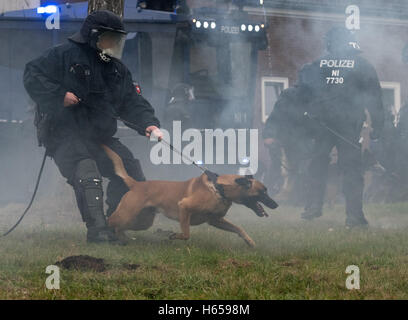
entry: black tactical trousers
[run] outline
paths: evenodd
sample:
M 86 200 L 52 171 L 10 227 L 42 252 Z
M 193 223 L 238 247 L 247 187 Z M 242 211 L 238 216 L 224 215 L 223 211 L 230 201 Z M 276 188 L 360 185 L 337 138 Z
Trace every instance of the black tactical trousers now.
M 99 142 L 82 139 L 76 137 L 72 137 L 61 143 L 52 155 L 53 158 L 62 175 L 66 178 L 68 183 L 74 187 L 74 175 L 78 164 L 81 160 L 90 159 L 95 160 L 100 173 L 104 177 L 110 178 L 106 191 L 106 204 L 108 205 L 107 216 L 109 216 L 114 212 L 122 197 L 129 189 L 124 183 L 122 179 L 115 174 L 112 162 L 101 147 Z M 129 175 L 138 181 L 144 181 L 145 179 L 139 160 L 135 159 L 129 149 L 116 138 L 110 138 L 102 143 L 109 147 L 120 156 Z
M 306 175 L 310 162 L 312 147 L 313 144 L 311 139 L 306 139 L 300 136 L 290 138 L 283 140 L 284 143 L 283 148 L 287 159 L 288 183 L 290 194 L 289 201 L 291 205 L 301 206 L 304 205 L 305 199 L 305 190 L 307 189 L 306 180 Z
M 329 154 L 335 145 L 338 152 L 338 164 L 342 178 L 342 187 L 345 198 L 347 219 L 351 224 L 356 223 L 360 223 L 364 218 L 362 202 L 364 183 L 361 150 L 353 146 L 325 130 L 316 137 L 316 143 L 314 144 L 312 158 L 307 175 L 306 203 L 305 207 L 306 211 L 321 212 L 323 205 L 328 176 L 328 168 L 330 160 Z M 360 135 L 360 131 L 353 128 L 355 130 L 344 131 L 340 131 L 342 135 L 355 145 L 360 146 L 358 142 Z
M 270 155 L 270 163 L 265 180 L 269 191 L 271 195 L 278 194 L 281 189 L 283 185 L 284 181 L 281 170 L 282 162 L 282 152 L 280 146 L 275 143 L 267 148 Z

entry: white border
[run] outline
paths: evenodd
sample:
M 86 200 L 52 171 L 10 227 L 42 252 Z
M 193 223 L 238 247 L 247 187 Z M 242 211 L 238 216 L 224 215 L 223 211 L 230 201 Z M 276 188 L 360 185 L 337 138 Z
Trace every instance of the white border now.
M 261 92 L 262 98 L 262 122 L 265 123 L 269 115 L 270 114 L 266 114 L 265 101 L 265 82 L 283 83 L 283 88 L 284 90 L 288 88 L 289 86 L 289 79 L 285 77 L 272 77 L 266 76 L 261 78 L 262 80 Z
M 386 89 L 393 89 L 394 91 L 394 106 L 396 114 L 397 116 L 401 108 L 401 86 L 399 82 L 392 82 L 384 81 L 380 81 L 381 88 Z

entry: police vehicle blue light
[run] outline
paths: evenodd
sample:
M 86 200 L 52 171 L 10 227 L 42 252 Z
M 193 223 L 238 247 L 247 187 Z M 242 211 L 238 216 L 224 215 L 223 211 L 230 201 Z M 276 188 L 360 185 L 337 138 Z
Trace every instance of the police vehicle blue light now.
M 59 8 L 55 5 L 48 5 L 44 7 L 37 7 L 37 13 L 40 14 L 49 14 L 56 13 L 58 9 Z

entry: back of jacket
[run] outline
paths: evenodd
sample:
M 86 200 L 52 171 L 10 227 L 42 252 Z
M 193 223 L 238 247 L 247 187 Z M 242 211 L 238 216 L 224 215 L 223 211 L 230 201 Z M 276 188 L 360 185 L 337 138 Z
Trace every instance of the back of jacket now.
M 321 120 L 335 126 L 347 124 L 356 126 L 357 131 L 365 119 L 364 110 L 367 108 L 371 116 L 373 128 L 381 130 L 384 120 L 384 114 L 382 102 L 382 96 L 380 84 L 375 70 L 371 64 L 357 53 L 346 53 L 342 54 L 329 54 L 324 56 L 310 64 L 304 66 L 299 75 L 299 81 L 301 86 L 307 87 L 310 93 L 311 99 L 310 98 L 309 112 Z

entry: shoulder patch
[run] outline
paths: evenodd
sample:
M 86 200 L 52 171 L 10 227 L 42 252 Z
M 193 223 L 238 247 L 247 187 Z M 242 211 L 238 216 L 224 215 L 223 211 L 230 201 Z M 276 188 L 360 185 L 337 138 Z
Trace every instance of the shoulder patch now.
M 138 95 L 142 95 L 142 91 L 140 85 L 138 83 L 134 82 L 133 82 L 136 92 Z

